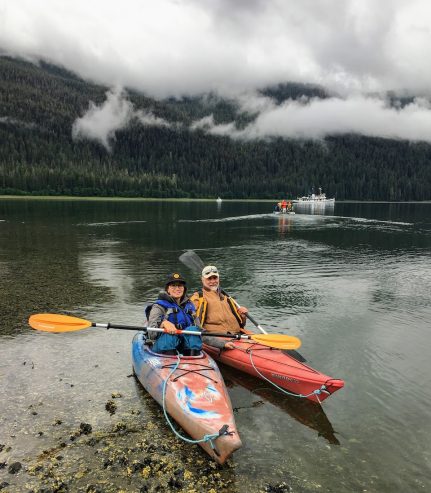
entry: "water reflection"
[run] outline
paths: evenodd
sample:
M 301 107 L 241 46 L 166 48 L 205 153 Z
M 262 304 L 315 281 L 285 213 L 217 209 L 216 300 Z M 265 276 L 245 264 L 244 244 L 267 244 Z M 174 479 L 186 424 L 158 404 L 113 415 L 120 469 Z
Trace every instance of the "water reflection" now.
M 309 214 L 330 215 L 334 215 L 334 210 L 335 206 L 334 202 L 323 203 L 315 202 L 298 202 L 294 204 L 295 213 L 296 212 L 303 214 Z
M 241 386 L 248 390 L 253 394 L 260 397 L 264 400 L 252 403 L 251 407 L 256 407 L 266 402 L 270 403 L 288 414 L 298 422 L 318 432 L 318 436 L 325 438 L 330 444 L 339 445 L 340 443 L 335 435 L 335 431 L 331 423 L 325 413 L 321 405 L 312 402 L 306 399 L 301 399 L 284 394 L 273 387 L 260 380 L 219 363 L 220 368 L 227 387 L 232 392 L 236 386 Z M 239 411 L 241 407 L 233 409 Z
M 278 228 L 279 232 L 281 236 L 282 236 L 291 231 L 292 227 L 293 220 L 291 215 L 285 215 L 281 214 L 279 215 Z

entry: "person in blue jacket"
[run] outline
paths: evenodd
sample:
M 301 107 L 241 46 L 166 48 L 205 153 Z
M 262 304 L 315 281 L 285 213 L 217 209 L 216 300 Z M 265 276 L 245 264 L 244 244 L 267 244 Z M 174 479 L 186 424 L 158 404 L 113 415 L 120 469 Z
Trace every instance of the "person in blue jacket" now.
M 186 282 L 179 273 L 175 272 L 168 276 L 165 286 L 165 290 L 160 292 L 157 300 L 151 305 L 146 310 L 148 321 L 148 327 L 156 327 L 163 328 L 166 332 L 162 333 L 152 331 L 148 331 L 149 339 L 155 340 L 151 350 L 156 353 L 173 354 L 181 353 L 186 356 L 190 356 L 199 355 L 202 347 L 202 341 L 200 335 L 176 334 L 176 329 L 192 331 L 199 331 L 199 321 L 196 315 L 196 310 L 194 305 L 189 299 L 186 294 L 187 289 Z

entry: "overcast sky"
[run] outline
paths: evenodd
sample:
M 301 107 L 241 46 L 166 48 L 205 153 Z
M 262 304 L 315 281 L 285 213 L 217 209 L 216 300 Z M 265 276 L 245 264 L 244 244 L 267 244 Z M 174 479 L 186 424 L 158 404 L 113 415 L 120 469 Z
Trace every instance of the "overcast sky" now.
M 244 107 L 251 104 L 259 108 L 259 118 L 243 132 L 237 132 L 234 126 L 215 127 L 209 114 L 206 122 L 195 122 L 212 133 L 225 133 L 240 138 L 279 136 L 320 138 L 328 133 L 356 132 L 369 135 L 431 141 L 431 109 L 424 98 L 420 98 L 406 108 L 395 110 L 389 108 L 383 94 L 388 90 L 427 98 L 431 96 L 431 65 L 429 54 L 431 43 L 431 0 L 97 0 L 0 0 L 0 52 L 36 60 L 41 58 L 64 66 L 85 78 L 114 87 L 101 111 L 108 116 L 110 103 L 121 113 L 121 127 L 134 115 L 122 87 L 138 89 L 156 98 L 200 94 L 211 91 L 237 98 Z M 288 102 L 279 107 L 266 98 L 259 98 L 254 93 L 255 89 L 287 81 L 312 83 L 324 86 L 334 96 L 326 101 L 308 101 L 301 104 Z M 97 107 L 92 106 L 86 122 L 77 122 L 74 129 L 76 135 L 85 134 L 80 123 L 101 125 Z M 100 140 L 112 138 L 118 125 L 105 125 Z M 149 115 L 141 115 L 142 124 L 166 124 Z

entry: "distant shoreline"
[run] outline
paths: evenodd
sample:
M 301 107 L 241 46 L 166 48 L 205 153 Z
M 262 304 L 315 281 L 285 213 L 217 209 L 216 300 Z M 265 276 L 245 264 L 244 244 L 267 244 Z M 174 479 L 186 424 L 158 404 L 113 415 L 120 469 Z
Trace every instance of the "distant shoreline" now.
M 217 198 L 160 198 L 138 197 L 100 197 L 90 196 L 86 197 L 82 196 L 49 196 L 15 195 L 0 195 L 0 200 L 38 200 L 91 201 L 119 201 L 128 202 L 132 201 L 139 202 L 217 202 Z M 423 204 L 427 204 L 431 203 L 431 198 L 430 200 L 420 201 L 400 201 L 378 200 L 374 201 L 368 200 L 336 200 L 334 204 L 347 203 L 400 203 L 407 204 L 412 203 Z M 222 202 L 252 202 L 275 203 L 280 199 L 251 199 L 222 199 Z M 304 205 L 312 205 L 310 204 L 304 203 Z

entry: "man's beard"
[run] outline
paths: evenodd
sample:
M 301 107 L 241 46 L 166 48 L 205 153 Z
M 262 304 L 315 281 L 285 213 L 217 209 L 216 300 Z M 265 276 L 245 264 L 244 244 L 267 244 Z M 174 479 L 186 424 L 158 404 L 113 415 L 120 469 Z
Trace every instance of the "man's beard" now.
M 215 286 L 209 286 L 209 290 L 214 292 L 218 291 L 219 287 L 219 285 Z

